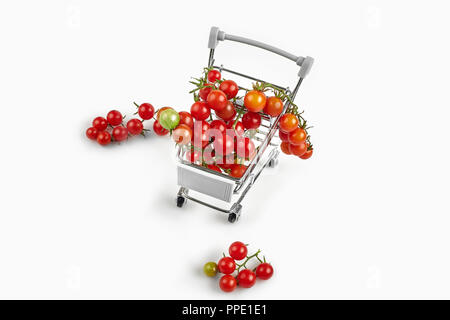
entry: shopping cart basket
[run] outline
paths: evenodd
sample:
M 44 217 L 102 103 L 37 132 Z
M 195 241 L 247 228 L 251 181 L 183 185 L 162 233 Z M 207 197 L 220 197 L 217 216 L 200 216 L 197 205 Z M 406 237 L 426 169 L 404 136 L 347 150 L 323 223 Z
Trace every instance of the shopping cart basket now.
M 188 199 L 224 213 L 228 214 L 228 221 L 233 223 L 239 219 L 242 209 L 241 203 L 247 193 L 257 180 L 264 168 L 277 166 L 279 151 L 279 139 L 275 139 L 279 120 L 289 107 L 289 99 L 285 105 L 282 113 L 277 118 L 272 118 L 262 113 L 260 114 L 262 119 L 260 127 L 251 139 L 257 143 L 256 154 L 249 162 L 247 169 L 241 178 L 235 178 L 223 173 L 211 170 L 198 164 L 186 160 L 186 153 L 191 148 L 187 146 L 177 146 L 177 155 L 179 162 L 177 168 L 179 191 L 177 195 L 177 206 L 182 208 Z M 290 101 L 294 101 L 296 95 L 304 78 L 310 72 L 314 59 L 310 57 L 296 56 L 285 51 L 261 42 L 234 35 L 227 34 L 216 27 L 212 27 L 210 32 L 208 46 L 210 50 L 208 67 L 255 81 L 266 83 L 285 91 L 290 97 Z M 261 48 L 275 53 L 295 62 L 300 68 L 298 75 L 298 80 L 293 90 L 237 72 L 214 64 L 214 53 L 219 41 L 225 40 L 234 41 Z M 243 101 L 236 101 L 236 110 L 244 108 Z M 213 200 L 221 203 L 213 205 Z

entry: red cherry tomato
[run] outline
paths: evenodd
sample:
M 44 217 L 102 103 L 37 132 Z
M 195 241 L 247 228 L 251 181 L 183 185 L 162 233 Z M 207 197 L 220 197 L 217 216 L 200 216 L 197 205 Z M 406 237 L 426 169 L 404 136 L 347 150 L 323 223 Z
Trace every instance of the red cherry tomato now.
M 256 269 L 256 276 L 261 279 L 263 280 L 267 280 L 271 278 L 273 274 L 274 271 L 272 266 L 268 263 L 262 263 L 258 265 Z
M 107 129 L 108 124 L 106 119 L 102 117 L 97 117 L 93 120 L 92 125 L 93 127 L 99 131 L 103 131 Z
M 141 133 L 143 130 L 143 125 L 140 119 L 132 119 L 127 122 L 127 128 L 130 133 L 130 134 L 135 135 L 141 134 Z
M 203 158 L 203 162 L 209 165 L 213 165 L 215 161 L 214 160 L 215 153 L 211 145 L 207 145 L 203 150 L 203 154 L 202 152 Z
M 266 97 L 264 93 L 260 91 L 254 90 L 252 90 L 247 93 L 244 98 L 244 105 L 249 111 L 254 112 L 259 112 L 263 110 L 266 104 Z
M 297 156 L 301 156 L 306 153 L 307 149 L 307 145 L 306 142 L 303 142 L 297 145 L 289 144 L 289 150 L 291 153 L 292 154 Z
M 206 102 L 202 101 L 197 101 L 199 102 L 195 102 L 191 107 L 190 112 L 193 117 L 197 120 L 206 120 L 210 115 L 210 108 Z
M 308 159 L 312 156 L 313 152 L 313 148 L 310 148 L 308 144 L 308 149 L 304 154 L 299 157 L 302 159 Z
M 199 151 L 197 150 L 190 150 L 186 152 L 186 159 L 189 161 L 193 163 L 199 160 L 201 155 Z
M 122 123 L 122 119 L 123 119 L 122 115 L 119 111 L 115 110 L 111 110 L 107 115 L 107 122 L 112 126 L 116 126 Z
M 227 130 L 227 134 L 229 134 L 233 136 L 241 136 L 244 134 L 245 130 L 244 126 L 241 121 L 239 121 L 237 122 L 235 127 L 232 131 L 235 120 L 231 120 L 227 122 L 227 129 L 231 129 L 231 130 Z M 229 132 L 231 131 L 231 133 Z
M 214 83 L 216 81 L 221 79 L 221 74 L 218 70 L 214 70 L 214 69 L 209 71 L 207 77 L 209 82 Z
M 221 167 L 216 166 L 218 165 L 209 164 L 208 166 L 207 164 L 207 168 L 211 170 L 216 171 L 220 173 L 222 172 L 220 168 Z
M 248 129 L 256 129 L 260 126 L 261 122 L 261 117 L 258 113 L 252 112 L 248 112 L 244 114 L 242 118 L 242 122 L 245 128 Z
M 224 257 L 220 259 L 218 263 L 218 271 L 224 274 L 230 274 L 234 272 L 236 267 L 235 260 L 230 257 Z
M 239 286 L 245 288 L 249 288 L 253 286 L 255 284 L 256 280 L 256 276 L 254 272 L 248 269 L 245 269 L 240 271 L 237 277 L 237 279 Z
M 280 148 L 282 151 L 284 153 L 288 155 L 292 154 L 291 153 L 289 146 L 290 146 L 289 142 L 282 142 L 280 146 Z
M 172 138 L 177 144 L 181 145 L 185 145 L 191 142 L 192 136 L 192 131 L 190 127 L 184 124 L 179 124 L 172 132 Z
M 245 258 L 246 258 L 248 252 L 247 247 L 245 244 L 239 241 L 236 241 L 231 244 L 229 248 L 229 253 L 232 258 L 239 261 Z
M 160 125 L 159 121 L 155 121 L 153 124 L 153 130 L 157 135 L 162 136 L 167 135 L 169 131 L 170 130 L 168 130 L 164 128 Z
M 208 100 L 207 99 L 207 97 L 211 91 L 211 90 L 215 89 L 215 86 L 211 83 L 207 83 L 203 88 L 199 90 L 199 97 L 204 101 Z
M 244 137 L 238 137 L 236 138 L 235 149 L 237 157 L 242 158 L 248 159 L 253 157 L 252 156 L 254 155 L 256 149 L 254 144 L 252 140 L 247 137 L 243 138 Z
M 219 285 L 222 291 L 227 292 L 231 292 L 236 288 L 237 284 L 237 282 L 235 278 L 231 275 L 227 275 L 229 274 L 222 276 L 219 281 Z
M 192 129 L 194 128 L 194 119 L 190 113 L 185 111 L 181 111 L 180 113 L 179 111 L 179 118 L 180 116 L 179 124 L 184 124 L 188 126 Z
M 99 133 L 99 132 L 96 128 L 92 127 L 91 127 L 86 130 L 86 135 L 89 139 L 94 140 L 96 140 Z
M 151 119 L 154 115 L 154 107 L 149 103 L 144 103 L 140 105 L 138 109 L 138 113 L 142 120 L 147 120 Z
M 266 104 L 263 110 L 264 112 L 265 113 L 273 117 L 276 117 L 282 113 L 284 105 L 281 99 L 277 97 L 273 96 L 267 99 Z
M 234 150 L 234 141 L 233 137 L 230 136 L 225 134 L 225 135 L 218 136 L 214 138 L 213 144 L 216 154 L 221 155 L 227 155 L 233 152 Z
M 234 104 L 230 101 L 228 101 L 227 105 L 224 109 L 216 111 L 215 112 L 215 113 L 217 116 L 225 121 L 228 121 L 234 118 L 236 114 L 236 110 Z
M 219 89 L 225 93 L 228 99 L 232 99 L 232 98 L 236 97 L 237 94 L 239 90 L 239 88 L 235 81 L 229 80 L 225 80 L 220 84 Z
M 287 133 L 288 133 L 294 130 L 298 127 L 299 122 L 297 117 L 293 114 L 287 113 L 288 114 L 284 114 L 280 119 L 279 124 L 281 130 Z
M 296 127 L 293 131 L 289 132 L 288 137 L 289 144 L 290 143 L 294 145 L 298 145 L 305 141 L 307 137 L 307 135 L 306 131 L 302 128 Z
M 109 132 L 105 131 L 100 131 L 97 137 L 97 142 L 101 145 L 108 145 L 111 141 L 111 134 Z
M 234 157 L 233 155 L 230 155 L 226 156 L 216 157 L 216 164 L 223 169 L 226 170 L 230 169 L 234 163 Z
M 219 90 L 212 90 L 209 94 L 207 98 L 207 102 L 211 109 L 218 111 L 225 109 L 227 107 L 228 101 L 227 97 L 223 91 Z
M 230 168 L 231 169 L 230 173 L 230 177 L 231 176 L 235 178 L 241 178 L 244 174 L 247 168 L 247 166 L 240 164 L 232 164 Z
M 285 142 L 289 142 L 289 134 L 281 130 L 279 130 L 279 137 L 281 140 L 281 141 Z
M 170 107 L 163 107 L 159 109 L 157 113 L 157 121 L 159 121 L 160 115 L 162 111 L 169 109 L 174 109 Z
M 226 123 L 224 121 L 220 120 L 213 120 L 210 124 L 210 129 L 208 135 L 210 137 L 214 138 L 214 136 L 218 135 L 219 131 L 221 135 L 224 135 L 226 133 L 227 127 Z M 211 129 L 218 130 L 215 132 L 211 130 Z
M 116 126 L 112 131 L 112 135 L 115 141 L 119 141 L 118 142 L 126 140 L 128 137 L 128 129 L 122 126 Z

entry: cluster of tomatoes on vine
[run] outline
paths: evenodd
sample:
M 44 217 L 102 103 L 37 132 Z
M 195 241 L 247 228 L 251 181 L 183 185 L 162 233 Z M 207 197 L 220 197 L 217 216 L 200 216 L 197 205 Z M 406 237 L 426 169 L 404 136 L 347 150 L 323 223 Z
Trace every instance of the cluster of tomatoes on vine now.
M 244 288 L 251 288 L 256 282 L 257 278 L 263 280 L 267 280 L 272 277 L 274 270 L 271 264 L 266 262 L 265 257 L 262 260 L 258 255 L 262 252 L 259 250 L 255 253 L 251 255 L 248 255 L 247 245 L 239 241 L 236 241 L 231 244 L 229 248 L 229 256 L 225 256 L 217 262 L 208 262 L 204 265 L 203 270 L 206 275 L 210 277 L 215 277 L 219 273 L 223 274 L 218 282 L 221 289 L 226 292 L 230 292 L 235 290 L 237 286 Z M 252 269 L 247 268 L 247 263 L 256 259 L 258 264 Z M 241 263 L 237 263 L 236 261 L 240 261 L 245 260 Z

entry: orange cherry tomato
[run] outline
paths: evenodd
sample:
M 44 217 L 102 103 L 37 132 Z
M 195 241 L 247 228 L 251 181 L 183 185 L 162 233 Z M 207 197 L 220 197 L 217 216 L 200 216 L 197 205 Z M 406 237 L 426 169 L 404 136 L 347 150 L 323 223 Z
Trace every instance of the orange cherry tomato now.
M 307 137 L 307 133 L 306 132 L 303 128 L 298 128 L 297 126 L 297 128 L 290 132 L 289 132 L 288 136 L 288 140 L 291 144 L 296 145 L 298 145 L 305 141 Z
M 298 145 L 289 144 L 289 150 L 291 153 L 292 154 L 297 156 L 301 156 L 306 153 L 307 149 L 307 143 L 305 142 L 303 142 Z
M 287 113 L 288 114 L 284 114 L 280 119 L 279 125 L 281 130 L 287 133 L 288 133 L 294 130 L 298 127 L 299 122 L 297 117 L 293 114 Z
M 312 148 L 308 150 L 303 154 L 304 155 L 298 156 L 302 159 L 308 159 L 312 156 L 313 152 L 313 148 Z
M 287 142 L 282 142 L 280 146 L 281 149 L 283 153 L 284 153 L 288 155 L 292 154 L 291 153 L 289 146 L 289 143 Z
M 283 103 L 281 99 L 277 97 L 273 96 L 268 98 L 266 104 L 264 108 L 264 113 L 265 113 L 273 117 L 276 117 L 282 113 L 283 109 Z
M 260 91 L 254 90 L 252 90 L 247 93 L 244 98 L 244 104 L 247 109 L 252 112 L 259 112 L 263 110 L 266 104 L 266 97 L 264 93 Z

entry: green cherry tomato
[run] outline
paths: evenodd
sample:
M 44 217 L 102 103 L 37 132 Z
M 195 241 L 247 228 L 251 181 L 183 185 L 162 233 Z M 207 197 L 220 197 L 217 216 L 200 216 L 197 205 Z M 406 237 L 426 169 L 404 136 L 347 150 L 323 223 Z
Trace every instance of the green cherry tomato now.
M 203 270 L 204 272 L 207 276 L 212 277 L 216 276 L 217 272 L 217 264 L 214 262 L 207 262 L 204 266 Z
M 178 123 L 179 125 L 180 118 L 179 113 L 172 109 L 167 109 L 163 111 L 162 111 L 160 115 L 159 116 L 159 122 L 163 128 L 168 129 L 166 130 L 171 130 L 177 127 Z

